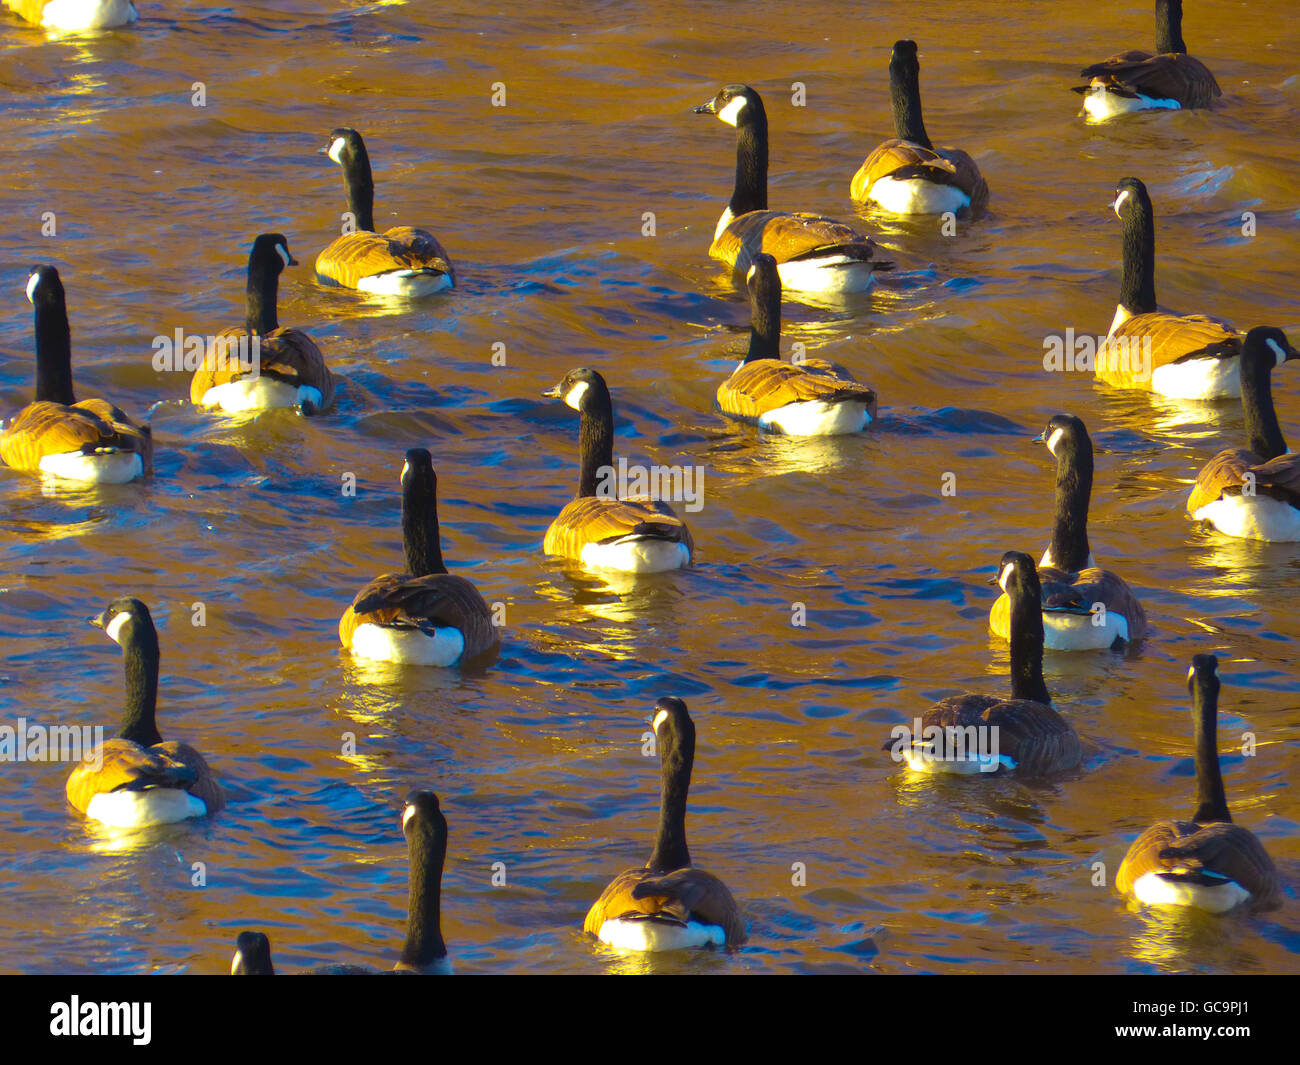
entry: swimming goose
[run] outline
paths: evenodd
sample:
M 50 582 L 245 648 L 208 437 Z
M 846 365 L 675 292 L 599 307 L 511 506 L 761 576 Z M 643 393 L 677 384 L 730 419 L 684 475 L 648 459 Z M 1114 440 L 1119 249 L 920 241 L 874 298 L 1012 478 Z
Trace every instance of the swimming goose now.
M 246 319 L 243 327 L 225 328 L 208 346 L 204 363 L 191 380 L 191 400 L 196 406 L 219 407 L 227 413 L 283 407 L 295 407 L 307 415 L 328 409 L 333 403 L 334 383 L 323 356 L 314 341 L 301 330 L 279 327 L 277 313 L 278 278 L 285 266 L 296 265 L 283 234 L 269 233 L 256 237 L 249 258 L 246 292 Z M 256 338 L 255 348 L 249 338 Z
M 1122 578 L 1095 565 L 1087 537 L 1087 519 L 1094 470 L 1092 443 L 1083 421 L 1071 415 L 1055 415 L 1036 441 L 1043 441 L 1057 462 L 1055 521 L 1051 541 L 1037 568 L 1042 591 L 1045 646 L 1054 650 L 1082 650 L 1110 648 L 1119 643 L 1140 641 L 1148 633 L 1144 610 Z M 996 600 L 989 617 L 992 631 L 1003 639 L 1009 638 L 1010 599 L 1004 594 Z
M 330 964 L 306 970 L 307 975 L 363 975 L 387 973 L 437 975 L 450 975 L 452 970 L 440 924 L 441 881 L 447 845 L 447 824 L 436 795 L 428 790 L 416 790 L 408 796 L 402 818 L 402 829 L 408 845 L 409 875 L 407 934 L 401 956 L 392 971 L 364 965 Z M 245 931 L 239 935 L 231 969 L 231 975 L 274 975 L 268 936 L 261 932 Z
M 491 609 L 468 579 L 448 573 L 442 558 L 436 496 L 437 481 L 429 451 L 422 448 L 408 449 L 402 473 L 402 524 L 407 573 L 380 576 L 359 591 L 339 623 L 340 642 L 359 658 L 417 665 L 450 666 L 481 658 L 499 643 Z
M 1217 712 L 1220 683 L 1217 673 L 1218 659 L 1212 654 L 1195 655 L 1187 676 L 1192 699 L 1198 806 L 1190 821 L 1162 821 L 1147 829 L 1129 848 L 1114 883 L 1120 895 L 1131 894 L 1149 906 L 1188 907 L 1220 914 L 1244 905 L 1253 910 L 1273 909 L 1280 904 L 1279 880 L 1275 866 L 1259 840 L 1250 830 L 1233 823 L 1226 801 L 1217 747 Z
M 894 44 L 889 68 L 891 99 L 896 137 L 882 143 L 866 159 L 851 181 L 850 196 L 857 203 L 872 202 L 895 214 L 937 214 L 982 208 L 988 201 L 988 187 L 973 159 L 966 152 L 950 147 L 935 149 L 924 128 L 919 87 L 919 66 L 916 42 L 902 39 Z
M 1084 112 L 1094 120 L 1104 120 L 1120 114 L 1147 109 L 1208 108 L 1221 91 L 1213 75 L 1203 63 L 1188 55 L 1181 33 L 1182 0 L 1156 0 L 1156 55 L 1138 50 L 1121 53 L 1084 69 L 1080 75 L 1090 79 L 1087 85 L 1075 87 L 1074 91 L 1084 95 Z
M 717 389 L 716 398 L 720 410 L 727 415 L 756 423 L 759 428 L 799 436 L 833 435 L 858 432 L 875 418 L 877 404 L 875 392 L 858 383 L 844 369 L 822 360 L 807 359 L 797 364 L 780 362 L 781 284 L 775 258 L 762 252 L 755 257 L 747 279 L 751 302 L 751 333 L 748 354 Z
M 694 108 L 695 113 L 710 114 L 737 129 L 737 168 L 733 194 L 717 225 L 709 254 L 730 266 L 736 275 L 746 276 L 756 254 L 766 252 L 777 260 L 783 287 L 793 290 L 829 293 L 866 291 L 872 283 L 874 271 L 891 269 L 894 264 L 876 258 L 877 245 L 848 225 L 814 214 L 767 210 L 768 132 L 765 110 L 759 94 L 747 85 L 733 84 L 726 86 L 709 102 Z
M 724 883 L 715 876 L 692 865 L 686 839 L 685 821 L 687 797 L 695 752 L 695 727 L 683 700 L 666 696 L 657 701 L 652 724 L 661 757 L 662 786 L 659 828 L 653 852 L 645 867 L 623 871 L 608 885 L 586 915 L 583 930 L 617 949 L 651 952 L 707 946 L 738 947 L 746 941 L 745 921 L 733 896 Z
M 544 553 L 577 561 L 586 567 L 634 572 L 658 572 L 683 567 L 691 561 L 694 546 L 689 529 L 667 502 L 635 498 L 618 498 L 613 455 L 613 409 L 609 391 L 603 376 L 587 367 L 570 371 L 560 383 L 542 395 L 561 399 L 580 414 L 580 480 L 578 496 L 565 507 L 548 528 L 544 542 Z
M 1116 387 L 1147 389 L 1172 398 L 1207 399 L 1240 395 L 1239 364 L 1241 337 L 1231 326 L 1203 315 L 1177 315 L 1157 308 L 1154 282 L 1155 262 L 1154 222 L 1151 201 L 1144 183 L 1134 177 L 1120 180 L 1112 207 L 1123 224 L 1123 262 L 1120 299 L 1107 339 L 1108 352 L 1097 351 L 1096 377 Z
M 454 269 L 438 240 L 428 231 L 407 226 L 392 227 L 382 233 L 375 231 L 373 211 L 374 186 L 368 153 L 360 134 L 349 128 L 333 129 L 329 146 L 321 150 L 343 168 L 348 191 L 348 206 L 356 231 L 343 233 L 318 255 L 314 268 L 320 282 L 376 294 L 416 298 L 454 287 Z
M 1192 519 L 1208 521 L 1226 535 L 1268 541 L 1300 541 L 1300 455 L 1289 453 L 1279 425 L 1271 394 L 1271 369 L 1300 355 L 1280 329 L 1258 326 L 1247 333 L 1241 357 L 1241 389 L 1248 447 L 1222 450 L 1200 471 L 1186 505 Z
M 27 22 L 57 31 L 72 32 L 118 28 L 134 22 L 138 19 L 138 12 L 132 0 L 3 0 L 5 6 Z
M 1042 669 L 1044 638 L 1041 589 L 1034 563 L 1028 555 L 1013 551 L 1005 553 L 999 563 L 999 574 L 989 583 L 999 583 L 1010 600 L 1010 651 L 1011 697 L 971 694 L 950 697 L 935 704 L 921 719 L 921 736 L 913 736 L 908 726 L 899 726 L 885 749 L 891 749 L 895 760 L 904 760 L 917 772 L 966 774 L 1012 770 L 1027 776 L 1045 776 L 1075 769 L 1082 760 L 1082 749 L 1076 731 L 1052 708 Z
M 88 818 L 116 828 L 136 828 L 176 822 L 216 813 L 225 804 L 224 792 L 202 755 L 189 744 L 173 741 L 164 742 L 157 729 L 155 717 L 160 655 L 156 630 L 147 606 L 137 598 L 119 597 L 91 621 L 122 647 L 126 681 L 126 703 L 121 731 L 115 739 L 105 741 L 93 759 L 87 758 L 73 770 L 66 783 L 67 802 Z
M 64 289 L 56 267 L 39 265 L 31 272 L 25 292 L 34 306 L 37 373 L 35 400 L 13 417 L 0 435 L 0 460 L 12 468 L 78 482 L 121 484 L 152 473 L 152 429 L 136 424 L 120 409 L 100 398 L 75 401 L 71 368 L 71 344 Z

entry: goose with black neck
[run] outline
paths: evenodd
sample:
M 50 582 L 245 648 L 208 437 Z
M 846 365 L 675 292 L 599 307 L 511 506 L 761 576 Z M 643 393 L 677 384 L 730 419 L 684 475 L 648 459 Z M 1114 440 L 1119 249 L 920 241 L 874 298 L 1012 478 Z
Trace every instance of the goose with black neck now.
M 1085 424 L 1073 415 L 1061 414 L 1053 416 L 1035 442 L 1043 442 L 1056 461 L 1055 520 L 1049 545 L 1038 565 L 1046 647 L 1053 650 L 1088 650 L 1116 648 L 1145 639 L 1149 631 L 1144 610 L 1126 582 L 1114 572 L 1096 566 L 1088 539 L 1087 525 L 1094 471 L 1093 446 Z M 990 629 L 1005 640 L 1010 632 L 1010 603 L 1005 593 L 996 600 L 990 613 Z
M 1011 550 L 1002 556 L 997 575 L 989 582 L 1000 584 L 1010 601 L 1010 698 L 972 693 L 950 697 L 935 704 L 919 719 L 918 727 L 897 726 L 885 747 L 896 761 L 904 761 L 916 772 L 931 774 L 973 774 L 1012 771 L 1027 777 L 1045 777 L 1077 769 L 1082 759 L 1081 741 L 1072 726 L 1053 708 L 1043 674 L 1044 635 L 1041 586 L 1031 557 Z
M 224 792 L 201 753 L 187 743 L 162 740 L 156 722 L 160 653 L 156 628 L 146 605 L 137 598 L 125 597 L 114 600 L 92 622 L 122 647 L 126 689 L 122 727 L 117 737 L 103 743 L 94 760 L 85 760 L 75 768 L 64 787 L 69 804 L 87 818 L 114 828 L 141 828 L 215 814 L 225 803 Z
M 245 320 L 243 327 L 228 327 L 209 341 L 204 362 L 191 379 L 190 397 L 195 406 L 216 407 L 229 414 L 278 408 L 294 408 L 307 415 L 327 410 L 333 405 L 334 380 L 316 343 L 302 330 L 278 326 L 278 280 L 285 267 L 298 264 L 290 252 L 285 235 L 265 232 L 255 239 L 249 256 L 246 287 Z
M 872 203 L 892 213 L 905 215 L 977 212 L 987 205 L 988 187 L 973 159 L 964 151 L 950 147 L 934 148 L 924 126 L 919 85 L 919 65 L 916 42 L 902 39 L 894 44 L 889 66 L 891 101 L 896 136 L 880 144 L 865 160 L 851 181 L 850 196 L 856 203 Z
M 32 269 L 25 289 L 28 300 L 33 304 L 36 363 L 35 400 L 16 414 L 0 433 L 0 460 L 11 468 L 59 480 L 98 484 L 123 484 L 153 474 L 153 444 L 151 427 L 136 423 L 115 405 L 101 398 L 75 400 L 71 364 L 71 338 L 64 287 L 56 267 L 44 265 Z
M 762 430 L 796 436 L 826 436 L 859 432 L 876 417 L 877 401 L 874 391 L 858 382 L 841 367 L 819 359 L 805 359 L 795 365 L 780 361 L 781 319 L 781 284 L 776 260 L 764 252 L 756 256 L 747 280 L 751 304 L 750 342 L 746 356 L 715 392 L 719 409 L 728 416 L 755 424 Z
M 1246 448 L 1228 448 L 1218 453 L 1199 473 L 1185 508 L 1193 520 L 1208 522 L 1224 534 L 1240 538 L 1274 542 L 1300 542 L 1300 456 L 1288 451 L 1272 400 L 1271 375 L 1274 368 L 1300 356 L 1280 328 L 1256 326 L 1247 333 L 1241 357 L 1241 393 L 1247 441 Z
M 437 478 L 428 449 L 408 449 L 401 475 L 402 498 L 401 521 L 407 572 L 380 576 L 359 591 L 339 622 L 340 643 L 358 658 L 410 665 L 447 666 L 483 663 L 499 644 L 499 632 L 491 609 L 469 579 L 448 573 L 441 550 L 437 502 Z
M 399 225 L 377 233 L 373 214 L 374 186 L 369 154 L 363 139 L 356 130 L 342 126 L 331 131 L 329 144 L 320 150 L 342 168 L 347 186 L 349 227 L 316 258 L 315 269 L 319 282 L 378 295 L 411 298 L 429 295 L 455 287 L 455 271 L 440 242 L 428 230 Z
M 1145 183 L 1129 176 L 1118 183 L 1112 209 L 1123 225 L 1123 250 L 1120 298 L 1103 350 L 1097 353 L 1096 377 L 1113 387 L 1144 389 L 1175 399 L 1209 400 L 1240 395 L 1239 359 L 1242 337 L 1228 324 L 1202 314 L 1179 315 L 1159 308 L 1156 302 L 1154 211 Z
M 861 292 L 871 288 L 875 272 L 892 269 L 894 264 L 879 257 L 879 247 L 869 238 L 846 224 L 812 213 L 768 210 L 768 120 L 761 96 L 747 84 L 725 85 L 711 101 L 694 108 L 695 113 L 712 115 L 737 130 L 737 160 L 733 193 L 717 224 L 709 255 L 729 266 L 737 278 L 746 278 L 755 256 L 764 251 L 777 261 L 783 287 L 792 291 L 829 294 Z

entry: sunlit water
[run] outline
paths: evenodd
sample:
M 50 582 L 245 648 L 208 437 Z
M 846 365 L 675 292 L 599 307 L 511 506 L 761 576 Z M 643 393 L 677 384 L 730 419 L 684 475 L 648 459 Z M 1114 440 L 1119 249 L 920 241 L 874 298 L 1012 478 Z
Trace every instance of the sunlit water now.
M 1295 971 L 1299 697 L 1293 661 L 1300 548 L 1234 542 L 1195 527 L 1181 513 L 1190 479 L 1213 451 L 1242 435 L 1239 408 L 1166 404 L 1041 369 L 1045 333 L 1106 331 L 1117 297 L 1120 230 L 1107 208 L 1119 177 L 1143 176 L 1156 202 L 1160 302 L 1252 324 L 1300 327 L 1295 298 L 1297 58 L 1289 3 L 1189 4 L 1184 35 L 1224 86 L 1222 109 L 1085 126 L 1069 88 L 1082 64 L 1152 40 L 1150 5 L 1054 4 L 997 4 L 529 4 L 505 14 L 467 3 L 364 5 L 290 0 L 273 5 L 140 4 L 141 23 L 118 35 L 58 41 L 11 21 L 0 22 L 0 215 L 0 404 L 9 412 L 29 399 L 33 370 L 27 268 L 53 261 L 67 284 L 78 388 L 154 417 L 157 478 L 142 486 L 45 494 L 35 479 L 0 473 L 0 718 L 115 725 L 123 688 L 119 651 L 84 620 L 123 592 L 145 598 L 159 619 L 163 651 L 160 729 L 204 749 L 233 794 L 217 818 L 115 841 L 88 829 L 64 804 L 65 765 L 8 765 L 0 775 L 0 958 L 16 971 L 223 971 L 241 928 L 266 929 L 282 969 L 331 960 L 393 963 L 404 931 L 407 865 L 397 818 L 409 787 L 434 787 L 451 823 L 442 923 L 460 971 L 1149 971 Z M 764 91 L 772 126 L 772 204 L 853 217 L 847 183 L 867 151 L 891 132 L 887 85 L 889 45 L 916 37 L 930 134 L 974 153 L 993 191 L 989 216 L 946 237 L 935 223 L 864 218 L 900 265 L 875 293 L 828 311 L 786 302 L 786 342 L 846 365 L 880 392 L 880 422 L 864 435 L 826 442 L 765 440 L 716 416 L 711 396 L 742 348 L 748 306 L 705 255 L 733 174 L 732 132 L 688 110 L 734 80 Z M 1062 409 L 1084 417 L 1098 448 L 1091 537 L 1097 554 L 1139 590 L 1155 633 L 1138 655 L 1049 655 L 1048 686 L 1090 747 L 1084 770 L 1049 787 L 989 779 L 938 784 L 902 773 L 880 749 L 890 727 L 961 688 L 1004 689 L 1007 651 L 987 636 L 988 576 L 1006 548 L 1040 552 L 1048 536 L 1052 466 L 1033 436 Z M 1222 658 L 1221 745 L 1231 808 L 1263 838 L 1286 879 L 1287 907 L 1273 916 L 1188 923 L 1136 915 L 1094 878 L 1149 821 L 1194 808 L 1186 664 L 1202 650 Z M 615 394 L 618 452 L 630 460 L 704 465 L 696 567 L 618 592 L 541 557 L 542 532 L 576 486 L 576 416 L 539 392 L 583 363 L 604 371 Z M 610 876 L 648 856 L 657 807 L 657 764 L 640 753 L 648 713 L 662 693 L 687 699 L 700 734 L 688 829 L 696 862 L 722 875 L 745 905 L 752 941 L 741 953 L 627 962 L 583 939 L 582 914 Z M 483 673 L 362 668 L 337 647 L 336 619 L 366 579 L 401 565 L 397 478 L 406 447 L 434 452 L 447 561 L 507 610 L 501 659 Z M 311 421 L 281 414 L 238 425 L 183 405 L 189 381 L 151 369 L 151 337 L 241 322 L 246 248 L 264 230 L 284 231 L 303 266 L 283 277 L 280 320 L 312 332 L 343 379 L 336 413 Z M 363 130 L 376 168 L 378 221 L 424 225 L 439 234 L 462 275 L 457 292 L 398 311 L 315 286 L 309 266 L 345 210 L 341 173 L 316 151 L 340 123 Z M 1274 381 L 1283 425 L 1300 440 L 1294 371 Z

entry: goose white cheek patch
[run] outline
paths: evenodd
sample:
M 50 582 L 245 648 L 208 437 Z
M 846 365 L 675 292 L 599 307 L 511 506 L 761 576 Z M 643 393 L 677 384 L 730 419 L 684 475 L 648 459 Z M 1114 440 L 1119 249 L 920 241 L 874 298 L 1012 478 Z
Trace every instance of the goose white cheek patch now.
M 657 733 L 662 724 L 668 719 L 669 715 L 668 711 L 664 710 L 659 710 L 653 719 L 652 726 L 653 730 Z
M 113 617 L 105 627 L 106 634 L 115 642 L 120 644 L 120 634 L 122 629 L 131 616 L 126 612 L 119 612 Z
M 275 247 L 285 266 L 289 266 L 291 263 L 291 257 L 286 247 L 281 244 L 276 244 Z
M 1125 189 L 1116 198 L 1112 206 L 1116 215 L 1120 216 L 1121 207 L 1124 203 L 1131 195 L 1131 190 Z
M 589 387 L 587 382 L 580 381 L 565 395 L 564 400 L 567 405 L 576 410 L 580 410 L 580 403 L 581 399 Z
M 1056 454 L 1056 447 L 1064 433 L 1063 429 L 1058 428 L 1052 431 L 1045 442 L 1048 449 L 1052 454 Z
M 1014 571 L 1014 564 L 1008 563 L 1003 569 L 999 579 L 999 584 L 1005 592 L 1009 580 Z
M 413 805 L 408 805 L 404 811 L 402 822 L 403 831 L 416 813 L 416 807 Z
M 34 294 L 38 287 L 40 282 L 40 276 L 36 274 L 32 274 L 26 286 L 26 295 L 30 302 L 34 301 Z
M 334 139 L 328 151 L 328 155 L 335 163 L 342 164 L 341 156 L 345 143 L 344 138 L 340 137 Z
M 744 96 L 736 96 L 725 107 L 718 112 L 718 118 L 722 121 L 733 126 L 737 125 L 739 117 L 748 103 Z
M 1277 365 L 1281 365 L 1286 361 L 1287 357 L 1283 348 L 1273 338 L 1269 338 L 1264 341 L 1275 356 Z

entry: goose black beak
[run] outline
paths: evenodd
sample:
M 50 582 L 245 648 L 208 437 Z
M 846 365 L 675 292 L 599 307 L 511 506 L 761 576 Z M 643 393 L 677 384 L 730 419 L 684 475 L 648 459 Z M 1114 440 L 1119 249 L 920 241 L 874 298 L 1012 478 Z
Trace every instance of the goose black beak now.
M 714 100 L 703 104 L 699 105 L 691 109 L 693 114 L 706 114 L 715 115 L 717 111 Z
M 559 398 L 561 395 L 560 387 L 558 384 L 542 392 L 541 395 L 546 398 Z
M 106 616 L 107 610 L 86 619 L 87 623 L 94 627 L 104 629 L 108 620 Z
M 1031 437 L 1031 442 L 1036 443 L 1041 443 L 1045 442 L 1046 437 L 1046 433 L 1040 433 L 1032 438 Z
M 985 583 L 990 586 L 1000 585 L 1000 572 L 987 579 Z

